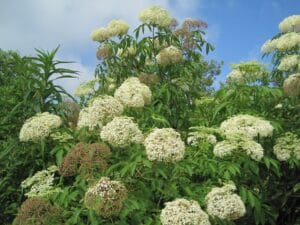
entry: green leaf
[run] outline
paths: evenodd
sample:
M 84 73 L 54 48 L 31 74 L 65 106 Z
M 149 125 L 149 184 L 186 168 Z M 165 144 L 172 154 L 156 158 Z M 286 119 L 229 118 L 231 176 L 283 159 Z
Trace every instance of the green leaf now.
M 168 177 L 164 171 L 162 169 L 158 168 L 156 170 L 158 174 L 162 176 L 163 178 L 168 179 Z

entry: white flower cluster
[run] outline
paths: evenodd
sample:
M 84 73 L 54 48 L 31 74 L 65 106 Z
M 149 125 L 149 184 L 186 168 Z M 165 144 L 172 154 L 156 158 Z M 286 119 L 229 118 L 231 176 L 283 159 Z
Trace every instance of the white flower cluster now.
M 233 83 L 243 83 L 245 82 L 243 73 L 239 70 L 235 69 L 231 71 L 227 76 L 227 82 L 231 83 L 235 82 Z
M 110 21 L 110 22 L 107 27 L 112 37 L 113 36 L 121 36 L 127 34 L 129 29 L 129 26 L 125 21 L 121 20 L 114 20 Z
M 235 185 L 231 184 L 227 184 L 220 188 L 218 187 L 213 188 L 207 195 L 205 199 L 207 206 L 207 213 L 214 216 L 224 219 L 235 220 L 240 218 L 245 215 L 246 211 L 245 205 L 241 199 L 237 194 L 233 193 L 236 189 Z
M 274 147 L 273 146 L 274 152 L 274 153 L 279 161 L 286 161 L 292 157 L 293 154 L 297 160 L 300 160 L 300 139 L 294 134 L 290 132 L 287 132 L 281 137 L 276 140 L 276 143 Z
M 167 27 L 171 24 L 172 20 L 172 18 L 166 10 L 161 8 L 162 7 L 155 6 L 151 6 L 141 11 L 139 15 L 139 18 L 143 23 L 156 24 L 162 27 Z
M 125 21 L 121 20 L 112 20 L 108 25 L 107 27 L 103 27 L 96 29 L 92 31 L 91 36 L 92 40 L 95 41 L 102 42 L 114 36 L 121 36 L 127 34 L 129 27 L 129 26 Z
M 25 121 L 20 131 L 19 137 L 22 142 L 32 141 L 36 142 L 43 138 L 48 137 L 53 130 L 61 126 L 62 122 L 61 118 L 59 116 L 51 114 L 47 112 L 43 112 L 45 113 L 39 113 Z
M 264 150 L 262 146 L 258 143 L 252 140 L 237 137 L 233 138 L 233 137 L 226 140 L 217 143 L 214 148 L 213 151 L 214 155 L 221 158 L 232 155 L 233 154 L 239 152 L 243 152 L 250 156 L 253 160 L 259 161 L 261 160 L 264 154 Z
M 287 71 L 297 66 L 298 69 L 300 69 L 300 56 L 298 55 L 288 55 L 282 58 L 280 63 L 277 69 L 283 71 Z
M 117 146 L 124 147 L 129 145 L 132 143 L 141 143 L 144 141 L 144 137 L 137 124 L 133 122 L 132 118 L 123 116 L 121 117 L 115 117 L 111 122 L 107 123 L 107 125 L 103 127 L 101 132 L 100 135 L 103 140 L 106 141 L 112 145 Z
M 113 196 L 118 193 L 117 192 L 118 189 L 122 190 L 126 190 L 125 186 L 119 181 L 111 180 L 107 177 L 102 177 L 95 185 L 87 190 L 86 194 L 92 193 L 93 194 L 98 195 L 102 197 L 105 197 L 113 199 Z
M 273 108 L 278 109 L 280 109 L 284 106 L 280 103 L 278 104 Z
M 185 151 L 185 145 L 183 141 L 181 139 L 180 134 L 173 129 L 171 128 L 163 128 L 161 129 L 155 128 L 146 138 L 144 142 L 148 159 L 152 161 L 158 161 L 173 162 L 178 161 L 183 159 Z
M 196 201 L 192 200 L 188 200 L 181 198 L 180 198 L 173 201 L 165 203 L 165 207 L 161 212 L 160 218 L 162 225 L 210 225 L 209 218 L 207 214 L 201 209 L 200 205 Z
M 227 82 L 230 83 L 243 84 L 247 84 L 263 80 L 268 74 L 269 73 L 265 65 L 257 61 L 247 61 L 245 62 L 241 62 L 237 64 L 231 64 L 232 71 L 227 75 Z
M 264 154 L 264 150 L 262 146 L 258 143 L 254 141 L 250 140 L 246 140 L 242 142 L 240 142 L 240 148 L 244 150 L 246 153 L 248 155 L 253 159 L 257 161 L 259 161 L 263 158 Z
M 180 62 L 183 60 L 182 52 L 177 47 L 173 46 L 169 46 L 169 47 L 162 49 L 156 57 L 157 63 L 164 66 Z
M 21 187 L 25 189 L 26 188 L 30 188 L 30 191 L 25 194 L 25 196 L 32 197 L 46 197 L 54 193 L 61 191 L 61 190 L 62 189 L 53 187 L 54 176 L 55 172 L 59 169 L 55 166 L 51 166 L 45 170 L 40 171 L 34 174 L 33 176 L 26 179 L 21 183 Z
M 273 129 L 274 129 L 270 122 L 258 117 L 253 116 L 245 114 L 243 115 L 237 115 L 230 118 L 222 122 L 220 128 L 224 133 L 226 136 L 239 135 L 252 139 L 258 136 L 263 137 L 268 137 L 273 135 Z
M 93 80 L 85 81 L 80 84 L 75 90 L 74 94 L 75 96 L 82 97 L 88 95 L 93 94 L 95 91 L 94 87 L 98 80 L 96 79 Z
M 79 117 L 77 126 L 78 128 L 87 127 L 91 130 L 93 130 L 98 127 L 100 127 L 100 128 L 105 124 L 110 121 L 116 116 L 118 116 L 122 114 L 123 110 L 123 105 L 117 100 L 113 97 L 112 96 L 104 95 L 105 96 L 100 96 L 93 99 L 92 100 L 87 107 L 81 110 L 79 114 Z
M 289 96 L 293 96 L 295 97 L 300 96 L 300 73 L 296 74 L 293 74 L 289 76 L 285 79 L 283 84 L 283 88 L 285 95 Z
M 284 34 L 278 38 L 270 40 L 264 43 L 261 49 L 262 52 L 265 53 L 270 53 L 276 50 L 281 51 L 285 51 L 300 45 L 300 34 L 295 32 L 290 32 L 285 34 Z
M 127 190 L 125 186 L 121 182 L 117 181 L 111 180 L 107 177 L 102 177 L 95 186 L 89 188 L 85 194 L 84 201 L 85 206 L 95 211 L 99 215 L 105 217 L 109 217 L 115 215 L 119 213 L 123 206 L 123 202 L 127 197 Z
M 140 82 L 140 80 L 136 77 L 130 77 L 122 83 L 122 84 L 115 92 L 114 97 L 119 101 L 125 106 L 137 108 L 141 107 L 145 107 L 143 106 L 151 102 L 152 94 L 150 88 L 146 85 Z
M 91 39 L 94 41 L 102 42 L 110 38 L 111 36 L 111 34 L 109 30 L 105 27 L 101 27 L 101 28 L 96 29 L 92 31 L 91 35 Z
M 234 145 L 236 144 L 226 140 L 219 142 L 214 146 L 213 152 L 216 156 L 221 158 L 232 155 L 235 150 L 238 149 L 238 146 Z
M 289 32 L 299 32 L 300 30 L 300 15 L 293 15 L 284 19 L 279 25 L 279 27 L 280 31 L 284 33 Z
M 191 132 L 188 134 L 187 143 L 192 146 L 196 146 L 198 143 L 198 142 L 202 142 L 204 141 L 209 143 L 213 145 L 215 145 L 217 143 L 217 139 L 215 135 L 203 132 Z

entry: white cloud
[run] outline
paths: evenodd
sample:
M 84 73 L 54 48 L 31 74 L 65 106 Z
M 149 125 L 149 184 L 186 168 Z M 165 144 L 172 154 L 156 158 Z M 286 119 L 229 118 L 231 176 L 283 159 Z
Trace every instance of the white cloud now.
M 126 19 L 131 24 L 137 20 L 135 18 L 140 10 L 155 1 L 145 0 L 131 0 L 121 3 L 117 0 L 103 1 L 105 0 L 91 0 L 87 1 L 79 0 L 30 0 L 26 1 L 8 0 L 1 3 L 0 12 L 0 29 L 2 34 L 0 38 L 2 45 L 6 48 L 16 48 L 29 53 L 33 46 L 37 47 L 46 48 L 53 47 L 60 43 L 63 44 L 66 49 L 74 51 L 74 46 L 77 51 L 82 51 L 90 42 L 89 34 L 93 28 L 103 26 L 112 18 L 118 17 Z M 161 5 L 166 5 L 167 0 L 163 0 Z
M 22 54 L 34 54 L 34 48 L 40 48 L 50 50 L 60 44 L 61 46 L 57 57 L 66 60 L 78 61 L 72 68 L 80 70 L 84 76 L 80 80 L 85 80 L 91 77 L 96 66 L 95 53 L 97 44 L 93 43 L 90 39 L 90 33 L 92 29 L 106 25 L 112 18 L 121 18 L 125 20 L 133 26 L 138 25 L 138 13 L 143 9 L 151 5 L 159 5 L 169 10 L 174 17 L 181 19 L 198 15 L 201 7 L 202 0 L 128 0 L 124 1 L 116 0 L 90 0 L 86 1 L 82 0 L 28 0 L 24 1 L 14 0 L 1 0 L 0 5 L 0 38 L 1 48 L 6 49 L 18 50 Z M 71 92 L 80 81 L 65 81 L 63 85 Z

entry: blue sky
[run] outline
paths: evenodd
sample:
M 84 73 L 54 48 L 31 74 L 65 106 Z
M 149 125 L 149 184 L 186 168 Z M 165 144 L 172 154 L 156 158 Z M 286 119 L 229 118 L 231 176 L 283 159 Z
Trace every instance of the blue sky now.
M 287 16 L 300 13 L 300 0 L 125 0 L 43 0 L 0 0 L 0 48 L 17 50 L 22 54 L 33 54 L 35 47 L 50 50 L 61 44 L 58 58 L 65 60 L 77 61 L 72 67 L 82 72 L 80 79 L 60 83 L 67 89 L 72 92 L 81 81 L 93 78 L 94 67 L 98 64 L 94 54 L 98 45 L 90 40 L 90 31 L 97 27 L 104 26 L 112 19 L 117 18 L 126 20 L 133 27 L 138 24 L 138 15 L 139 11 L 151 5 L 160 5 L 170 11 L 171 15 L 181 20 L 190 17 L 202 19 L 208 22 L 207 38 L 217 49 L 207 57 L 220 61 L 224 60 L 224 64 L 221 75 L 216 82 L 217 87 L 219 82 L 223 80 L 230 69 L 229 64 L 253 59 L 261 60 L 260 46 L 268 39 L 278 33 L 278 24 Z
M 217 33 L 215 37 L 212 41 L 216 48 L 215 52 L 209 56 L 219 60 L 224 60 L 224 65 L 222 70 L 222 74 L 218 80 L 223 80 L 226 75 L 230 70 L 229 64 L 249 60 L 261 60 L 261 56 L 260 47 L 266 40 L 278 33 L 278 24 L 287 16 L 300 13 L 300 0 L 233 0 L 229 1 L 213 0 L 207 2 L 200 11 L 204 19 L 207 20 L 209 24 L 216 27 Z

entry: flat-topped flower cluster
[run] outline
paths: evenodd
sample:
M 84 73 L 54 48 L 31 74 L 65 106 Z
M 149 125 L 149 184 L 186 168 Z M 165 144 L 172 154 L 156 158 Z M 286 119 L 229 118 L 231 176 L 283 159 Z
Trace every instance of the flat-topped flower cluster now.
M 236 190 L 236 186 L 233 184 L 227 184 L 222 187 L 216 187 L 211 190 L 207 195 L 205 198 L 207 206 L 207 210 L 208 214 L 224 219 L 235 220 L 245 215 L 246 211 L 245 205 L 244 204 L 240 197 L 236 194 L 233 192 Z
M 43 113 L 39 113 L 25 121 L 25 122 L 20 131 L 20 140 L 25 142 L 30 141 L 37 142 L 44 138 L 48 137 L 53 130 L 61 126 L 62 122 L 61 118 L 59 116 L 48 113 L 49 112 L 45 112 Z
M 161 223 L 164 225 L 184 225 L 188 224 L 193 225 L 210 225 L 209 218 L 207 214 L 202 210 L 198 202 L 197 202 L 193 200 L 188 200 L 181 198 L 177 199 L 173 200 L 175 201 L 167 202 L 165 203 L 165 207 L 162 209 L 160 217 Z
M 123 202 L 127 197 L 127 190 L 123 183 L 119 181 L 111 180 L 107 177 L 102 177 L 95 185 L 89 188 L 85 194 L 84 199 L 84 203 L 86 207 L 95 211 L 99 215 L 105 217 L 109 217 L 115 215 L 119 213 L 123 206 Z
M 230 118 L 226 120 L 221 123 L 220 128 L 224 133 L 226 136 L 230 136 L 238 134 L 242 136 L 247 138 L 252 139 L 259 137 L 270 137 L 273 135 L 273 131 L 274 129 L 270 122 L 258 117 L 253 116 L 251 115 L 244 114 L 240 115 L 237 115 Z
M 129 26 L 125 21 L 121 20 L 112 20 L 108 25 L 107 27 L 103 27 L 93 30 L 91 34 L 91 37 L 93 41 L 103 42 L 103 41 L 107 40 L 112 37 L 117 36 L 121 36 L 127 34 L 128 30 L 129 30 Z
M 97 128 L 102 128 L 104 124 L 105 124 L 110 121 L 116 116 L 118 116 L 122 114 L 124 108 L 122 104 L 116 99 L 111 96 L 105 95 L 104 96 L 100 96 L 95 98 L 91 100 L 87 107 L 83 108 L 80 112 L 77 126 L 78 128 L 87 127 L 91 130 L 93 130 Z
M 277 138 L 275 146 L 272 148 L 274 149 L 274 153 L 279 161 L 286 161 L 293 157 L 298 160 L 300 160 L 300 140 L 298 136 L 297 135 L 290 132 L 287 132 L 282 136 L 278 138 Z
M 51 166 L 45 170 L 39 171 L 32 176 L 22 181 L 21 186 L 24 189 L 31 189 L 25 193 L 26 196 L 31 197 L 46 197 L 61 191 L 61 189 L 59 188 L 54 187 L 54 178 L 55 172 L 59 169 L 55 166 Z
M 279 24 L 279 28 L 282 33 L 277 37 L 267 41 L 264 43 L 261 49 L 263 53 L 268 54 L 273 53 L 278 54 L 279 58 L 277 60 L 279 63 L 277 67 L 278 70 L 281 71 L 285 79 L 283 85 L 284 92 L 286 96 L 293 97 L 300 97 L 300 74 L 299 76 L 300 68 L 300 57 L 299 53 L 300 45 L 300 15 L 294 15 L 286 18 Z

